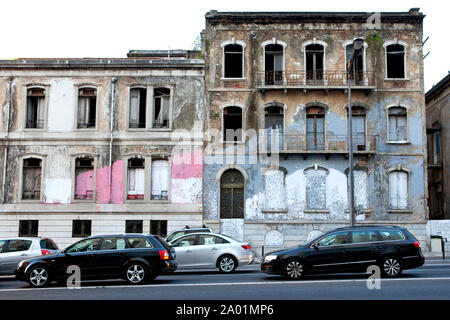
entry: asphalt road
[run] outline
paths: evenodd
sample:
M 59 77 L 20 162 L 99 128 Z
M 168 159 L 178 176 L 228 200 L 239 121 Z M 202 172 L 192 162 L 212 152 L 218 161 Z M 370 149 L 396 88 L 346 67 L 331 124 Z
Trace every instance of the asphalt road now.
M 39 289 L 32 288 L 26 283 L 7 276 L 0 277 L 0 300 L 26 300 L 30 299 L 51 300 L 202 300 L 328 300 L 450 300 L 450 259 L 428 259 L 423 267 L 415 269 L 405 270 L 399 278 L 393 279 L 383 279 L 379 282 L 375 282 L 369 279 L 370 274 L 341 274 L 308 276 L 300 281 L 287 281 L 276 275 L 267 275 L 259 271 L 259 265 L 254 265 L 238 268 L 234 274 L 222 274 L 215 270 L 199 271 L 177 271 L 176 274 L 160 276 L 151 283 L 141 286 L 132 286 L 121 280 L 95 281 L 83 282 L 80 289 L 70 289 L 53 285 L 47 288 Z M 374 288 L 369 290 L 368 285 Z

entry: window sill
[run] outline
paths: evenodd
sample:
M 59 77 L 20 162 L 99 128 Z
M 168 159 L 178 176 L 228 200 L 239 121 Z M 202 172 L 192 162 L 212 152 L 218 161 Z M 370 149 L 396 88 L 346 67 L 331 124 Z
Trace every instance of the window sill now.
M 384 78 L 385 81 L 408 81 L 411 79 L 407 78 Z
M 288 213 L 288 209 L 280 209 L 276 210 L 268 209 L 262 209 L 261 212 L 265 214 L 273 214 L 284 213 Z
M 388 213 L 397 214 L 412 214 L 413 212 L 412 210 L 408 209 L 387 209 Z
M 310 209 L 306 209 L 302 211 L 305 213 L 310 214 L 329 214 L 330 212 L 330 210 L 326 209 L 314 210 Z
M 386 144 L 399 145 L 407 145 L 411 144 L 410 141 L 406 140 L 404 141 L 386 141 Z
M 244 81 L 248 79 L 246 78 L 227 78 L 221 77 L 220 80 L 225 81 Z
M 172 128 L 151 128 L 147 131 L 160 132 L 171 132 L 172 130 Z
M 94 203 L 96 202 L 95 199 L 84 199 L 86 200 L 80 199 L 73 199 L 72 198 L 71 203 L 75 204 L 78 203 Z

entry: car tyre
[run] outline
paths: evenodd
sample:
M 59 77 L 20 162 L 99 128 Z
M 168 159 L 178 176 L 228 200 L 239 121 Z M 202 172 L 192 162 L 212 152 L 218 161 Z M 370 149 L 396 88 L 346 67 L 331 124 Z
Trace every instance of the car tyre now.
M 148 273 L 147 268 L 143 263 L 137 262 L 132 262 L 127 265 L 125 269 L 125 278 L 129 284 L 139 285 L 144 284 L 147 280 L 149 276 Z
M 222 255 L 218 260 L 217 265 L 221 273 L 233 273 L 236 269 L 238 264 L 236 259 L 231 255 Z
M 40 265 L 36 265 L 38 266 L 34 266 L 28 271 L 27 276 L 27 281 L 32 287 L 36 288 L 40 288 L 48 286 L 50 282 L 50 274 L 49 270 L 46 266 Z
M 288 279 L 293 280 L 298 280 L 302 278 L 304 274 L 305 269 L 303 263 L 300 261 L 296 259 L 291 259 L 284 264 L 283 269 L 283 276 Z
M 401 261 L 397 257 L 391 256 L 383 259 L 380 265 L 381 270 L 383 275 L 387 277 L 392 278 L 396 277 L 400 275 L 402 271 L 402 265 Z

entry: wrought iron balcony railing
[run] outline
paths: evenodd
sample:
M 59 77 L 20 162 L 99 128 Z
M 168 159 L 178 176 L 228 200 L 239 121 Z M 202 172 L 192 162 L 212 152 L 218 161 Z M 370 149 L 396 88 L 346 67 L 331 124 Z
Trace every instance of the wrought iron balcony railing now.
M 291 86 L 310 88 L 317 87 L 340 87 L 345 88 L 347 85 L 347 74 L 345 70 L 308 71 L 292 70 L 288 70 L 286 71 L 269 71 L 257 72 L 258 87 L 275 87 L 280 86 L 284 87 Z M 371 71 L 363 71 L 361 72 L 356 72 L 351 76 L 353 86 L 360 87 L 370 87 L 375 86 L 375 72 Z

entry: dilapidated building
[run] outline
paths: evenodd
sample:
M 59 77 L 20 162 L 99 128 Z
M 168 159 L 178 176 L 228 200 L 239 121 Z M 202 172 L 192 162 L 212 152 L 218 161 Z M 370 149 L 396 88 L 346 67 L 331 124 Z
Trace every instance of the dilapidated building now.
M 108 59 L 22 59 L 0 61 L 0 156 L 1 178 L 0 233 L 2 237 L 31 236 L 45 236 L 53 238 L 61 247 L 92 234 L 140 232 L 164 235 L 172 230 L 189 225 L 202 225 L 202 142 L 204 65 L 196 52 L 177 50 L 173 51 L 129 51 L 128 58 Z
M 424 244 L 427 240 L 425 100 L 422 48 L 422 24 L 424 16 L 417 8 L 408 12 L 371 14 L 363 13 L 266 12 L 207 12 L 204 37 L 205 81 L 205 140 L 203 178 L 203 208 L 204 222 L 223 232 L 252 243 L 259 251 L 264 245 L 266 250 L 297 244 L 330 229 L 349 224 L 348 185 L 348 88 L 347 75 L 348 61 L 353 55 L 353 42 L 356 37 L 364 39 L 363 47 L 353 60 L 354 70 L 351 77 L 355 199 L 356 221 L 362 224 L 386 223 L 407 226 Z

